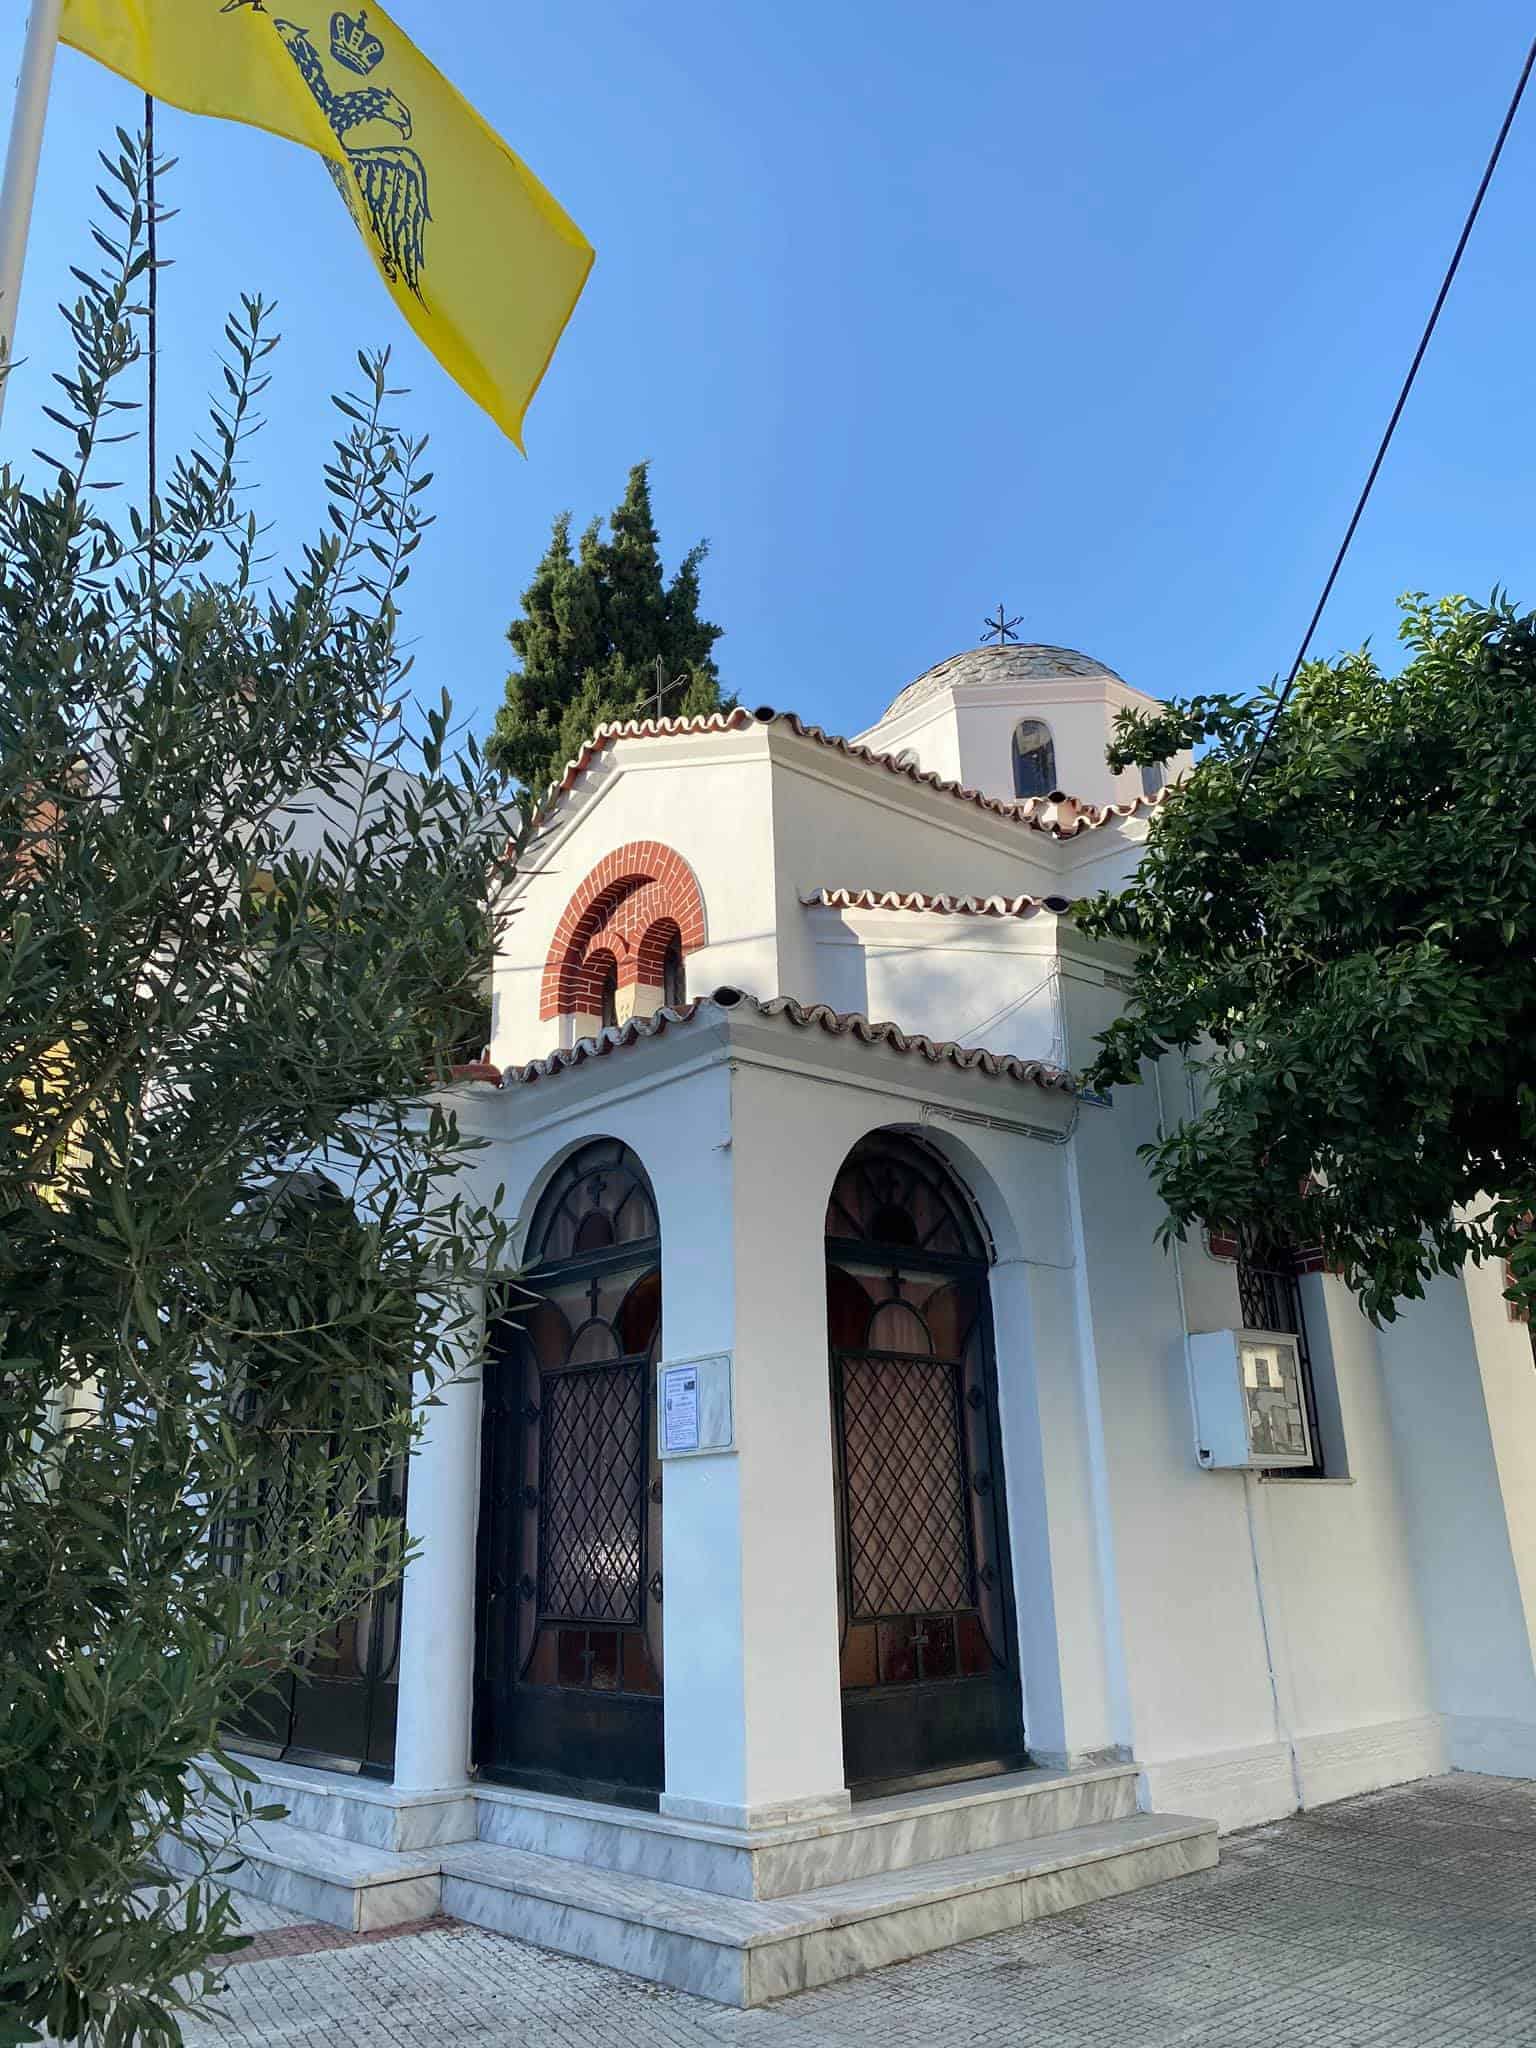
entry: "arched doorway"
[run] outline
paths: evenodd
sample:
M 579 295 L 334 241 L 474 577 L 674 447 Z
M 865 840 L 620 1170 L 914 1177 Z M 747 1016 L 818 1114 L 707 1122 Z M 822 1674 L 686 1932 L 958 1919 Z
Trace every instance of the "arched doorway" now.
M 475 1752 L 484 1775 L 534 1788 L 654 1805 L 662 1784 L 661 1482 L 654 1437 L 651 1385 L 660 1339 L 660 1244 L 655 1198 L 639 1159 L 615 1139 L 584 1144 L 557 1172 L 533 1216 L 519 1294 L 495 1329 L 485 1371 Z
M 839 1592 L 845 1771 L 850 1788 L 871 1790 L 917 1779 L 1012 1767 L 1025 1760 L 988 1286 L 989 1248 L 967 1194 L 940 1156 L 919 1139 L 884 1131 L 859 1142 L 838 1174 L 826 1216 L 830 1353 L 838 1510 Z

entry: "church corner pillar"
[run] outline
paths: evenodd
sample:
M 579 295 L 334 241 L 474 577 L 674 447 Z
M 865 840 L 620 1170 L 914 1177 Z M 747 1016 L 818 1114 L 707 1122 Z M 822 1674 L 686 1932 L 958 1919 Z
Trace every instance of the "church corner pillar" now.
M 663 1455 L 665 1710 L 666 1775 L 660 1810 L 676 1818 L 739 1827 L 769 1825 L 846 1809 L 838 1654 L 832 1450 L 822 1231 L 827 1189 L 811 1182 L 788 1103 L 780 1077 L 731 1061 L 719 1071 L 729 1095 L 717 1104 L 719 1128 L 683 1134 L 662 1195 L 664 1361 L 729 1358 L 730 1444 L 695 1454 Z
M 394 1784 L 400 1794 L 433 1791 L 462 1785 L 468 1779 L 475 1634 L 475 1559 L 480 1452 L 481 1352 L 484 1339 L 485 1291 L 479 1284 L 469 1291 L 466 1320 L 453 1335 L 409 1470 L 405 1520 L 418 1548 L 407 1566 L 403 1583 Z M 419 1403 L 427 1394 L 426 1378 L 419 1375 L 412 1394 Z
M 1080 1134 L 1058 1152 L 1049 1171 L 1037 1160 L 1018 1200 L 1045 1204 L 1029 1219 L 1023 1255 L 999 1258 L 992 1280 L 1027 1739 L 1036 1761 L 1073 1767 L 1132 1755 L 1134 1739 L 1124 1644 L 1092 1289 L 1091 1242 L 1085 1228 Z

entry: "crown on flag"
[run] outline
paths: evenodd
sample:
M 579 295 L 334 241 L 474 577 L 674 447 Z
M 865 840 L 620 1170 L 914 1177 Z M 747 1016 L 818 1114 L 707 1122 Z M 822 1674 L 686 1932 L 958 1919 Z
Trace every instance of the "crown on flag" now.
M 331 51 L 336 60 L 354 73 L 366 76 L 384 58 L 383 42 L 367 28 L 366 10 L 361 10 L 355 19 L 339 8 L 331 18 Z

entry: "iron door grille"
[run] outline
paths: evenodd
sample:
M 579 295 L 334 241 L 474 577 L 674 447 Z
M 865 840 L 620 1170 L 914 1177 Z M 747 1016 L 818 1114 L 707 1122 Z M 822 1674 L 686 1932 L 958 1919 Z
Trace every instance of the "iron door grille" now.
M 851 1619 L 859 1622 L 972 1608 L 977 1603 L 968 1516 L 966 1463 L 959 1411 L 959 1366 L 951 1361 L 886 1354 L 842 1353 L 839 1359 L 839 1419 L 844 1469 L 843 1497 Z
M 545 1374 L 542 1381 L 541 1522 L 539 1549 L 541 1621 L 598 1622 L 637 1627 L 644 1625 L 644 1539 L 646 1470 L 646 1391 L 643 1359 L 618 1364 Z

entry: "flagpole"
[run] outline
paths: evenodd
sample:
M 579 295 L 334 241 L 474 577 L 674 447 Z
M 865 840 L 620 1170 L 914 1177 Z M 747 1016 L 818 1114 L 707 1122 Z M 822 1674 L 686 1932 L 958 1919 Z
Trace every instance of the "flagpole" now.
M 147 312 L 147 401 L 146 428 L 148 467 L 147 531 L 151 616 L 153 623 L 157 610 L 158 526 L 157 496 L 158 400 L 158 214 L 154 96 L 146 92 L 144 103 L 148 277 Z
M 0 366 L 9 362 L 13 348 L 24 265 L 55 56 L 59 38 L 63 0 L 33 0 L 23 51 L 0 197 Z M 0 378 L 0 414 L 3 414 L 7 378 Z

